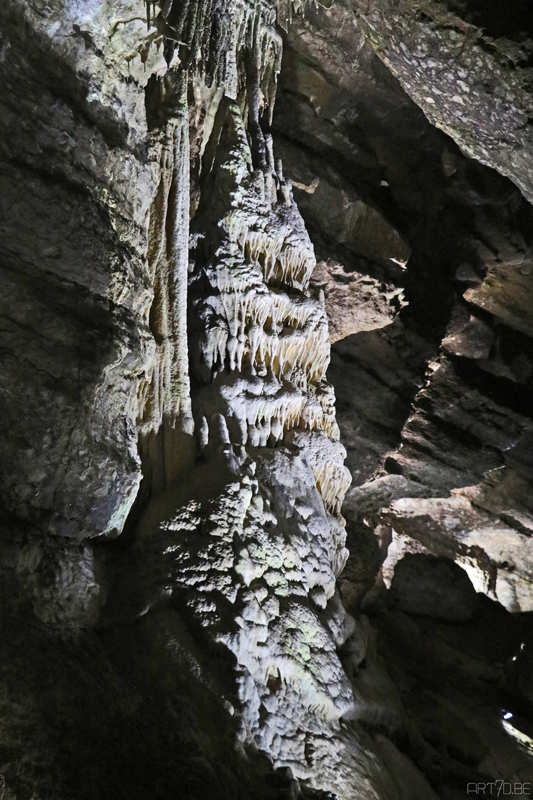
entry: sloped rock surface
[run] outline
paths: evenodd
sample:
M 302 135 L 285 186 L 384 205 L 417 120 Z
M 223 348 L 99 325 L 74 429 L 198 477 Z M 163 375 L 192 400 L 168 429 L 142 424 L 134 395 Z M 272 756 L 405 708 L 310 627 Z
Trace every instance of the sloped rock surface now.
M 496 169 L 513 180 L 528 199 L 532 200 L 531 79 L 532 28 L 530 10 L 525 3 L 513 2 L 503 12 L 495 2 L 421 2 L 381 0 L 370 8 L 360 1 L 354 5 L 370 42 L 407 92 L 423 110 L 429 120 L 450 135 L 469 156 Z

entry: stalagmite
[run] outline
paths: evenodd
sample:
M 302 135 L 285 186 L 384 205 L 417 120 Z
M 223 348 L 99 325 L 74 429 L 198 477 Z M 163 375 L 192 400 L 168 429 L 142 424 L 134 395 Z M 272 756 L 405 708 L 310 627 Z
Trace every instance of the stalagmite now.
M 219 106 L 217 112 L 206 109 L 206 119 L 216 119 L 203 151 L 211 154 L 191 232 L 188 314 L 192 406 L 201 461 L 161 503 L 154 499 L 139 527 L 139 547 L 146 553 L 160 552 L 170 529 L 180 536 L 167 552 L 174 553 L 180 569 L 170 569 L 164 593 L 187 592 L 196 619 L 208 636 L 234 653 L 240 705 L 240 738 L 268 754 L 275 764 L 290 766 L 299 778 L 312 778 L 299 731 L 304 730 L 308 750 L 317 737 L 331 740 L 330 763 L 316 784 L 331 782 L 339 762 L 335 737 L 339 718 L 353 708 L 355 701 L 350 683 L 342 668 L 330 629 L 317 613 L 327 613 L 335 594 L 335 579 L 346 558 L 340 507 L 349 482 L 335 420 L 333 391 L 326 381 L 329 353 L 328 323 L 323 305 L 309 296 L 308 285 L 315 263 L 313 248 L 274 151 L 271 135 L 263 135 L 261 115 L 271 113 L 281 50 L 272 3 L 239 2 L 230 8 L 218 3 L 222 36 L 207 58 L 205 48 L 216 13 L 206 14 L 206 4 L 164 4 L 158 18 L 168 36 L 186 44 L 185 63 L 224 87 L 225 99 L 197 90 Z M 159 346 L 157 363 L 178 371 L 188 351 L 175 349 L 168 363 L 167 314 L 183 309 L 159 288 L 169 273 L 161 270 L 161 245 L 152 258 L 155 281 L 153 327 Z M 147 394 L 145 429 L 155 428 L 168 413 L 178 416 L 184 400 L 175 394 L 182 384 L 158 380 Z M 208 493 L 192 513 L 181 504 L 184 491 L 198 498 L 198 477 L 203 469 L 213 476 L 202 491 Z M 349 634 L 350 624 L 341 612 L 336 636 L 343 642 Z M 238 90 L 237 73 L 246 51 L 247 84 Z M 209 534 L 191 549 L 188 536 L 197 536 L 198 526 Z M 248 101 L 249 119 L 243 117 L 242 100 Z M 273 669 L 282 688 L 272 688 Z M 210 596 L 209 613 L 202 592 Z M 278 13 L 289 13 L 280 3 Z M 235 583 L 232 574 L 244 576 Z

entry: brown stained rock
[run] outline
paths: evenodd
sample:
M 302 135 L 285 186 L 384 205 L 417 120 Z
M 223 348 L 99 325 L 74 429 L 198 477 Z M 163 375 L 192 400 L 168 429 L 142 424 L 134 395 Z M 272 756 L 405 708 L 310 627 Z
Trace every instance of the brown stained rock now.
M 289 175 L 296 181 L 294 191 L 320 260 L 334 259 L 350 272 L 357 271 L 391 285 L 404 286 L 409 307 L 403 315 L 428 335 L 441 339 L 449 320 L 455 294 L 478 286 L 487 271 L 501 270 L 502 281 L 516 269 L 527 271 L 530 255 L 531 208 L 512 184 L 461 153 L 450 137 L 433 127 L 402 85 L 389 72 L 363 35 L 362 16 L 385 5 L 360 3 L 356 14 L 348 0 L 338 0 L 329 9 L 309 10 L 304 19 L 296 19 L 287 35 L 274 126 Z M 405 257 L 392 253 L 393 238 L 382 229 L 367 228 L 373 237 L 373 254 L 360 248 L 348 212 L 360 202 L 379 213 L 412 252 L 404 275 L 389 270 L 377 255 L 405 262 Z M 410 79 L 416 83 L 429 58 L 419 66 L 411 65 Z M 353 252 L 366 252 L 368 259 L 350 258 Z M 394 28 L 394 35 L 404 43 L 400 24 Z M 428 21 L 410 19 L 412 25 L 422 27 Z M 399 12 L 395 5 L 389 19 Z M 340 252 L 339 236 L 344 243 Z
M 391 586 L 397 563 L 408 553 L 418 553 L 445 557 L 455 561 L 466 570 L 477 591 L 483 592 L 512 612 L 533 611 L 533 541 L 529 536 L 477 509 L 463 497 L 457 496 L 449 499 L 402 499 L 394 501 L 391 506 L 382 512 L 382 521 L 392 529 L 392 540 L 383 568 L 384 579 Z
M 489 357 L 494 341 L 495 337 L 491 327 L 476 317 L 471 317 L 465 326 L 459 331 L 444 338 L 442 344 L 443 348 L 454 355 L 475 359 L 481 359 Z
M 319 297 L 323 297 L 329 325 L 329 338 L 331 343 L 344 339 L 353 334 L 385 327 L 389 325 L 401 306 L 403 294 L 402 289 L 390 285 L 385 287 L 375 279 L 356 272 L 349 272 L 339 263 L 330 260 L 318 262 L 311 279 L 311 287 Z
M 521 265 L 491 265 L 482 284 L 466 291 L 464 296 L 468 302 L 500 319 L 509 327 L 522 333 L 531 338 L 533 334 L 533 325 L 531 321 L 531 309 L 533 301 L 533 257 L 531 256 Z
M 384 270 L 388 266 L 392 275 L 401 273 L 394 265 L 405 268 L 411 252 L 409 246 L 379 208 L 362 199 L 353 183 L 335 166 L 322 161 L 309 153 L 303 153 L 294 143 L 280 136 L 279 151 L 282 157 L 285 176 L 291 180 L 300 209 L 311 229 L 320 231 L 337 246 L 342 245 L 351 252 L 383 264 Z M 308 89 L 305 85 L 298 88 L 303 93 Z M 393 261 L 389 266 L 386 261 Z
M 458 490 L 452 490 L 453 495 L 465 497 L 476 507 L 488 512 L 522 533 L 529 535 L 533 534 L 533 501 L 530 479 L 511 467 L 506 467 L 486 473 L 483 480 L 480 484 Z
M 402 429 L 408 419 L 412 400 L 422 386 L 426 362 L 434 352 L 433 347 L 411 331 L 407 331 L 399 318 L 393 324 L 378 330 L 364 332 L 339 341 L 332 347 L 332 358 L 328 373 L 329 380 L 336 386 L 337 417 L 342 433 L 343 442 L 348 452 L 347 465 L 351 472 L 354 486 L 359 486 L 370 480 L 382 466 L 387 454 L 398 446 Z

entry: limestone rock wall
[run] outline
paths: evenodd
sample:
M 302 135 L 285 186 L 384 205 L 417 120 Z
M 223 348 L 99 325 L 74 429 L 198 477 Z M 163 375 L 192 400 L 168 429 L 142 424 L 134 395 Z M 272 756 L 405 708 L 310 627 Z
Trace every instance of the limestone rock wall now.
M 146 248 L 145 215 L 153 190 L 154 172 L 146 148 L 142 85 L 128 79 L 128 62 L 134 70 L 146 41 L 143 24 L 123 22 L 134 16 L 134 6 L 112 9 L 110 4 L 5 4 L 2 8 L 3 52 L 2 132 L 3 228 L 2 241 L 4 342 L 3 417 L 10 440 L 3 440 L 3 489 L 6 509 L 20 519 L 54 535 L 79 539 L 122 529 L 140 482 L 135 420 L 135 383 L 151 348 L 145 322 L 151 289 L 144 256 Z M 156 47 L 149 56 L 149 67 L 159 68 Z
M 334 412 L 334 394 L 325 377 L 330 350 L 326 311 L 308 289 L 315 262 L 313 247 L 265 128 L 272 114 L 282 49 L 280 31 L 302 4 L 244 0 L 239 3 L 7 3 L 2 7 L 3 43 L 3 278 L 5 310 L 4 449 L 2 566 L 6 577 L 2 621 L 8 657 L 2 667 L 4 736 L 10 747 L 2 765 L 4 794 L 44 797 L 51 781 L 58 797 L 140 796 L 153 759 L 167 758 L 148 793 L 165 798 L 176 779 L 192 797 L 200 797 L 213 778 L 198 779 L 197 763 L 207 764 L 221 796 L 317 796 L 330 790 L 343 797 L 398 797 L 397 772 L 416 770 L 398 751 L 396 767 L 386 768 L 381 743 L 361 728 L 360 717 L 389 714 L 387 696 L 396 701 L 393 687 L 376 659 L 377 681 L 385 695 L 368 699 L 353 679 L 367 652 L 368 629 L 345 613 L 335 583 L 347 557 L 340 506 L 349 482 Z M 20 704 L 12 704 L 21 670 L 27 677 Z M 59 723 L 70 743 L 66 751 L 56 749 Z M 134 732 L 140 725 L 160 732 L 155 741 Z M 97 763 L 80 766 L 79 753 L 86 748 Z
M 467 775 L 517 776 L 531 773 L 524 736 L 531 738 L 531 710 L 524 682 L 530 633 L 529 509 L 525 497 L 531 493 L 529 458 L 531 392 L 526 315 L 531 255 L 531 208 L 518 189 L 479 162 L 505 170 L 493 147 L 489 161 L 480 150 L 514 119 L 512 113 L 494 111 L 503 94 L 490 89 L 498 82 L 507 82 L 507 101 L 515 107 L 531 99 L 527 89 L 529 24 L 519 1 L 504 8 L 491 3 L 353 3 L 338 1 L 295 22 L 287 34 L 274 127 L 279 131 L 287 176 L 295 178 L 294 191 L 316 249 L 330 257 L 315 275 L 336 331 L 342 327 L 352 334 L 334 343 L 328 377 L 336 390 L 338 422 L 353 482 L 343 506 L 350 555 L 339 581 L 344 604 L 356 615 L 362 607 L 380 633 L 380 649 L 418 732 L 411 731 L 408 752 L 439 794 L 462 797 Z M 378 317 L 370 276 L 382 279 L 377 298 L 383 302 L 394 283 L 401 285 L 407 302 L 393 323 L 373 331 L 365 327 L 370 316 Z M 531 149 L 502 136 L 499 156 L 517 168 L 511 175 L 524 191 L 525 165 Z M 514 64 L 489 60 L 512 38 L 525 52 Z M 457 100 L 456 81 L 466 81 L 475 98 Z M 399 282 L 391 269 L 391 256 L 406 267 Z M 479 25 L 475 37 L 463 36 L 462 21 Z M 428 123 L 428 119 L 447 132 L 475 161 L 465 157 L 450 138 Z M 393 252 L 392 227 L 408 253 Z M 469 77 L 459 74 L 467 59 L 471 63 Z M 501 708 L 514 715 L 503 727 Z M 343 224 L 355 208 L 368 210 Z M 445 42 L 458 42 L 453 59 Z M 341 291 L 354 300 L 348 312 Z M 517 79 L 525 94 L 509 87 Z M 456 747 L 458 729 L 466 731 Z
M 388 0 L 368 6 L 363 0 L 355 5 L 362 26 L 376 51 L 431 121 L 452 137 L 468 155 L 495 168 L 515 182 L 530 201 L 532 197 L 531 136 L 531 25 L 530 10 L 524 3 L 514 2 L 503 12 L 495 3 L 425 2 L 418 3 L 408 0 L 398 3 Z
M 452 140 L 429 125 L 423 113 L 479 161 L 497 167 L 528 195 L 527 40 L 513 28 L 504 40 L 463 19 L 462 3 L 305 3 L 298 0 L 68 0 L 8 0 L 1 7 L 0 244 L 2 315 L 1 604 L 1 792 L 6 799 L 185 798 L 425 800 L 462 797 L 468 780 L 528 778 L 531 686 L 530 421 L 530 206 L 511 183 L 466 158 Z M 501 728 L 503 706 L 519 719 Z M 451 77 L 439 66 L 453 54 Z M 486 645 L 491 626 L 502 635 Z M 493 84 L 480 85 L 490 68 Z

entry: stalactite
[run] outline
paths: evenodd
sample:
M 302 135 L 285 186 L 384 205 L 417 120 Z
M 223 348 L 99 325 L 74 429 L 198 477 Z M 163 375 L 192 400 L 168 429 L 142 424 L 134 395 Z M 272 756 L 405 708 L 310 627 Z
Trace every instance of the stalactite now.
M 204 387 L 195 394 L 195 414 L 202 425 L 202 442 L 209 441 L 203 421 L 218 413 L 229 419 L 233 442 L 254 447 L 278 447 L 293 434 L 300 432 L 299 446 L 316 454 L 311 460 L 316 483 L 327 509 L 337 515 L 350 478 L 343 465 L 344 451 L 338 442 L 333 393 L 325 379 L 330 353 L 327 318 L 322 304 L 305 294 L 315 262 L 312 246 L 294 202 L 266 191 L 269 181 L 279 188 L 283 169 L 276 170 L 271 138 L 263 138 L 264 151 L 260 169 L 256 169 L 258 152 L 253 158 L 238 106 L 229 107 L 224 155 L 215 168 L 213 183 L 228 196 L 219 210 L 209 204 L 199 225 L 214 226 L 206 221 L 212 213 L 224 215 L 218 226 L 222 238 L 212 241 L 213 256 L 201 255 L 192 277 L 192 285 L 201 287 L 200 295 L 194 288 L 191 298 L 196 331 L 190 355 L 198 384 Z M 251 122 L 260 131 L 258 108 L 251 112 Z
M 331 352 L 325 307 L 309 295 L 308 286 L 315 263 L 313 246 L 275 153 L 272 137 L 263 129 L 272 110 L 281 58 L 281 40 L 275 26 L 277 13 L 292 13 L 293 4 L 246 0 L 186 0 L 163 7 L 159 17 L 180 47 L 181 70 L 190 69 L 201 83 L 200 96 L 210 98 L 211 140 L 203 143 L 205 155 L 200 181 L 200 199 L 187 252 L 184 193 L 172 194 L 189 176 L 175 173 L 180 160 L 162 148 L 167 161 L 150 232 L 155 293 L 151 326 L 159 349 L 148 397 L 145 429 L 167 431 L 182 409 L 181 378 L 187 352 L 173 347 L 183 332 L 184 317 L 172 317 L 182 306 L 181 280 L 187 269 L 185 262 L 167 259 L 166 220 L 182 208 L 179 246 L 184 260 L 190 254 L 188 320 L 193 407 L 200 460 L 190 467 L 197 474 L 154 502 L 169 502 L 170 516 L 149 535 L 156 548 L 172 532 L 166 555 L 175 554 L 176 566 L 165 567 L 165 591 L 186 590 L 191 609 L 206 633 L 228 649 L 242 669 L 238 690 L 243 739 L 284 765 L 291 764 L 301 779 L 309 776 L 306 754 L 320 738 L 333 736 L 330 725 L 353 707 L 353 693 L 335 646 L 347 638 L 344 611 L 334 612 L 335 577 L 347 559 L 340 507 L 350 479 L 335 417 L 333 388 L 325 380 Z M 201 490 L 210 500 L 183 505 L 183 493 Z M 280 693 L 271 687 L 268 675 L 273 666 L 283 679 Z M 248 587 L 261 578 L 261 603 Z M 156 488 L 170 489 L 166 466 Z M 184 139 L 179 154 L 186 155 L 185 126 L 173 125 Z M 220 87 L 226 97 L 209 94 L 211 83 Z M 315 609 L 339 618 L 324 623 Z M 266 724 L 260 706 L 273 708 Z M 149 456 L 154 453 L 154 441 L 148 435 Z M 276 495 L 276 512 L 268 506 Z
M 269 108 L 270 115 L 274 105 L 277 75 L 281 65 L 281 40 L 275 29 L 276 15 L 279 11 L 278 5 L 270 0 L 184 0 L 179 3 L 173 0 L 160 3 L 160 10 L 153 22 L 168 40 L 172 40 L 182 47 L 180 55 L 184 67 L 193 69 L 205 75 L 209 82 L 224 86 L 229 97 L 235 100 L 239 81 L 237 65 L 245 59 L 248 63 L 249 80 L 254 75 L 257 97 L 252 105 L 260 109 Z M 148 5 L 147 17 L 150 25 L 151 17 Z
M 152 467 L 154 488 L 164 488 L 172 484 L 179 469 L 179 441 L 182 435 L 191 434 L 193 429 L 190 394 L 187 331 L 186 322 L 188 262 L 190 161 L 188 117 L 185 93 L 185 81 L 182 85 L 181 108 L 156 137 L 161 159 L 161 178 L 150 212 L 148 261 L 153 283 L 154 297 L 150 312 L 150 325 L 156 344 L 156 351 L 150 374 L 141 390 L 141 430 L 142 448 L 149 451 L 148 460 Z

